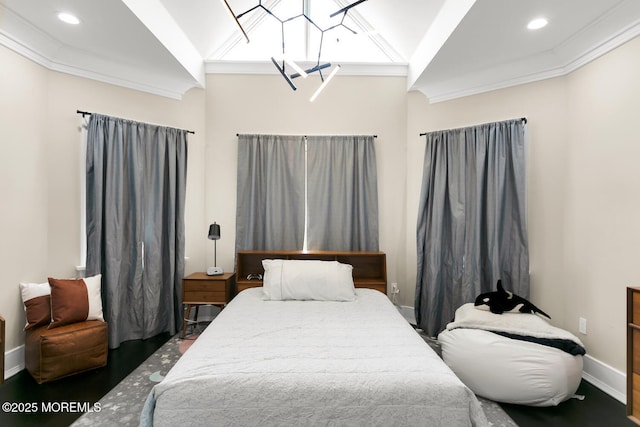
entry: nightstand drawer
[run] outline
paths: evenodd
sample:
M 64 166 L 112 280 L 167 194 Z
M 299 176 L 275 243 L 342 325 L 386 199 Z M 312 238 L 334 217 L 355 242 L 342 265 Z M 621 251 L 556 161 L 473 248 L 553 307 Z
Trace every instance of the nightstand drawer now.
M 204 289 L 200 290 L 184 290 L 183 304 L 192 303 L 219 303 L 224 304 L 228 301 L 227 297 L 228 293 L 224 291 L 217 291 L 211 290 Z
M 201 281 L 203 280 L 194 281 L 185 279 L 183 282 L 183 286 L 185 294 L 195 292 L 220 292 L 224 294 L 228 282 L 218 281 Z
M 212 276 L 208 276 L 204 273 L 193 273 L 183 279 L 183 304 L 226 304 L 231 300 L 233 285 L 235 277 L 234 273 L 227 273 L 222 275 Z

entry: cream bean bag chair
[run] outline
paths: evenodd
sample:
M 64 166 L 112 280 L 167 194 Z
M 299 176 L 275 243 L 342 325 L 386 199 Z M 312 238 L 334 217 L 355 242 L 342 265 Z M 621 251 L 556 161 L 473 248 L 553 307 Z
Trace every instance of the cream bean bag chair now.
M 473 304 L 465 304 L 456 311 L 455 319 L 438 337 L 444 361 L 468 387 L 478 395 L 499 402 L 536 406 L 555 406 L 574 395 L 580 382 L 582 373 L 584 348 L 580 340 L 569 332 L 554 327 L 545 319 L 535 314 L 513 313 L 496 314 L 476 308 Z

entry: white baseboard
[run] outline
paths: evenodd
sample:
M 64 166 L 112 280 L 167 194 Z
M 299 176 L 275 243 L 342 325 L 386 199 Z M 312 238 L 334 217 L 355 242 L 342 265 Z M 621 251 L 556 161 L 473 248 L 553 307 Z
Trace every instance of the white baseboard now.
M 588 355 L 584 356 L 583 362 L 584 362 L 582 378 L 589 382 L 614 398 L 624 404 L 626 404 L 626 374 Z
M 18 347 L 5 352 L 5 365 L 4 378 L 7 379 L 21 371 L 26 367 L 24 362 L 25 358 L 25 351 L 24 344 Z
M 583 359 L 583 371 L 582 378 L 600 389 L 622 403 L 626 405 L 626 374 L 586 354 Z M 398 310 L 409 323 L 416 324 L 414 308 L 407 306 L 398 306 Z

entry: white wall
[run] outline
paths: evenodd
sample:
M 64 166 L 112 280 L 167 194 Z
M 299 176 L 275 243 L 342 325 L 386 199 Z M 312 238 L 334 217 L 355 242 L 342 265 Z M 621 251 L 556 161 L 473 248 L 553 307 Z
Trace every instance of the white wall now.
M 561 287 L 545 287 L 536 284 L 538 275 L 557 276 L 559 266 L 554 262 L 561 253 L 557 243 L 563 226 L 563 209 L 561 203 L 563 199 L 566 176 L 567 103 L 566 96 L 566 81 L 560 78 L 431 105 L 421 93 L 411 93 L 409 99 L 409 113 L 407 163 L 408 174 L 407 187 L 408 196 L 407 261 L 407 270 L 413 274 L 410 282 L 415 283 L 416 263 L 416 242 L 415 238 L 425 142 L 425 137 L 420 137 L 419 133 L 442 129 L 453 128 L 522 117 L 527 117 L 527 148 L 528 222 L 532 300 L 545 302 L 542 306 L 545 311 L 558 314 L 554 318 L 563 316 L 563 304 Z M 403 304 L 413 305 L 413 300 L 402 299 Z
M 0 48 L 0 133 L 0 199 L 2 206 L 0 213 L 0 314 L 6 319 L 6 350 L 13 348 L 24 342 L 21 331 L 25 321 L 18 285 L 19 281 L 46 281 L 48 249 L 48 212 L 46 135 L 47 108 L 46 103 L 47 71 L 1 47 Z
M 196 134 L 188 134 L 188 162 L 186 212 L 186 255 L 189 259 L 185 267 L 188 272 L 201 268 L 203 246 L 206 240 L 200 230 L 204 228 L 203 211 L 204 201 L 202 187 L 204 168 L 204 142 L 205 138 L 204 115 L 204 91 L 199 89 L 191 90 L 179 101 L 131 90 L 55 72 L 50 72 L 46 100 L 48 105 L 47 114 L 47 134 L 46 141 L 48 164 L 49 227 L 48 274 L 60 276 L 74 275 L 73 266 L 78 265 L 79 241 L 79 189 L 79 148 L 78 125 L 81 120 L 77 110 L 100 113 L 145 122 L 191 130 Z
M 236 187 L 237 133 L 288 134 L 310 135 L 317 134 L 377 134 L 376 149 L 378 169 L 380 249 L 387 253 L 388 278 L 390 282 L 406 283 L 404 264 L 405 172 L 406 108 L 406 83 L 404 78 L 375 77 L 365 78 L 336 76 L 313 104 L 308 100 L 319 83 L 319 78 L 312 76 L 299 83 L 298 91 L 293 92 L 279 76 L 231 75 L 209 75 L 207 79 L 206 150 L 207 166 L 205 187 L 207 196 L 206 217 L 208 222 L 216 221 L 221 224 L 222 237 L 218 242 L 218 263 L 226 270 L 232 270 L 234 262 Z M 209 245 L 207 259 L 212 259 L 213 247 Z
M 212 261 L 212 244 L 206 237 L 207 225 L 216 220 L 222 227 L 222 239 L 218 241 L 218 264 L 230 271 L 234 269 L 236 132 L 303 134 L 377 134 L 381 250 L 388 252 L 389 279 L 405 283 L 403 264 L 405 203 L 404 142 L 406 138 L 406 84 L 404 78 L 367 78 L 337 77 L 315 103 L 310 104 L 308 98 L 319 83 L 311 78 L 301 84 L 298 92 L 291 92 L 277 76 L 208 76 L 207 90 L 191 90 L 181 102 L 43 69 L 9 50 L 0 47 L 0 59 L 3 65 L 2 94 L 0 116 L 3 131 L 2 182 L 0 197 L 5 205 L 20 207 L 15 210 L 3 209 L 2 268 L 0 272 L 0 312 L 7 320 L 7 351 L 23 344 L 24 315 L 17 285 L 22 281 L 46 281 L 47 277 L 74 277 L 80 256 L 79 131 L 81 120 L 76 109 L 193 130 L 197 133 L 189 136 L 186 233 L 187 273 L 204 270 Z
M 415 283 L 415 230 L 424 148 L 421 132 L 526 116 L 528 120 L 528 216 L 531 262 L 531 300 L 553 316 L 554 323 L 577 334 L 578 316 L 588 318 L 588 335 L 582 337 L 591 355 L 621 371 L 625 370 L 625 286 L 639 284 L 636 258 L 640 231 L 636 218 L 640 212 L 640 171 L 634 164 L 640 153 L 636 127 L 640 84 L 640 39 L 636 39 L 568 76 L 432 105 L 419 93 L 406 93 L 405 78 L 337 76 L 313 105 L 307 100 L 319 82 L 313 76 L 301 83 L 297 92 L 290 91 L 279 76 L 208 75 L 206 90 L 192 90 L 180 102 L 45 70 L 14 53 L 0 47 L 1 72 L 0 87 L 1 162 L 0 175 L 1 224 L 0 313 L 7 318 L 7 350 L 21 345 L 24 319 L 17 284 L 21 281 L 44 281 L 48 275 L 73 276 L 79 253 L 78 142 L 78 109 L 195 130 L 197 135 L 190 136 L 187 210 L 187 273 L 202 269 L 211 264 L 213 246 L 206 238 L 207 225 L 215 220 L 222 225 L 222 239 L 218 241 L 218 264 L 232 271 L 235 221 L 236 133 L 331 134 L 377 134 L 381 250 L 388 254 L 389 281 L 400 284 L 400 304 L 412 306 Z
M 191 90 L 181 102 L 46 70 L 5 48 L 0 46 L 1 77 L 0 82 L 0 199 L 3 205 L 0 216 L 0 313 L 6 320 L 6 351 L 24 344 L 24 313 L 18 286 L 19 282 L 45 282 L 48 277 L 76 277 L 75 267 L 80 263 L 80 133 L 81 116 L 75 113 L 77 109 L 192 130 L 197 134 L 189 136 L 186 221 L 186 254 L 191 257 L 186 266 L 188 272 L 199 270 L 204 263 L 204 247 L 206 240 L 201 231 L 205 226 L 203 181 L 204 169 L 204 90 Z
M 563 242 L 565 275 L 561 283 L 565 296 L 566 317 L 570 326 L 577 327 L 577 319 L 580 315 L 588 320 L 588 335 L 584 338 L 592 356 L 625 371 L 626 286 L 640 286 L 640 165 L 640 133 L 638 127 L 640 120 L 640 36 L 593 63 L 575 72 L 568 77 L 569 115 L 567 173 Z
M 622 372 L 626 371 L 625 288 L 629 285 L 640 285 L 640 278 L 637 259 L 640 254 L 640 168 L 637 163 L 640 158 L 640 134 L 638 130 L 640 86 L 640 38 L 637 38 L 568 76 L 437 104 L 429 104 L 424 96 L 414 93 L 409 94 L 407 156 L 407 273 L 410 283 L 415 283 L 415 228 L 425 141 L 417 135 L 422 132 L 520 117 L 528 117 L 528 220 L 532 301 L 552 316 L 554 325 L 570 330 L 582 339 L 590 356 Z M 578 333 L 578 317 L 587 318 L 587 336 Z M 406 297 L 411 291 L 404 292 L 403 304 L 414 305 Z

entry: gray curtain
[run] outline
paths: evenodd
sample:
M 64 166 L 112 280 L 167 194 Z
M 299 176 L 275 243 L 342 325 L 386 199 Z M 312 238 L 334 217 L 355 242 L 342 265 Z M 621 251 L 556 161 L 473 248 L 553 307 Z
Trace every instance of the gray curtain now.
M 294 250 L 302 248 L 304 238 L 305 158 L 304 136 L 246 135 L 238 135 L 238 142 L 236 240 L 236 251 L 257 249 L 264 250 Z
M 417 224 L 417 277 L 415 301 L 415 312 L 418 326 L 432 336 L 438 335 L 453 318 L 455 310 L 464 303 L 473 302 L 479 293 L 495 290 L 497 280 L 501 278 L 504 287 L 527 299 L 529 292 L 529 262 L 526 223 L 525 154 L 525 124 L 521 119 L 464 128 L 427 133 L 423 176 Z
M 378 208 L 375 146 L 373 136 L 309 136 L 307 146 L 308 164 L 308 249 L 356 251 L 378 251 Z
M 103 311 L 109 326 L 109 348 L 116 348 L 125 340 L 148 338 L 163 332 L 176 333 L 182 325 L 182 279 L 184 271 L 184 213 L 187 158 L 186 131 L 140 123 L 92 113 L 88 128 L 87 155 L 87 275 L 102 274 Z

